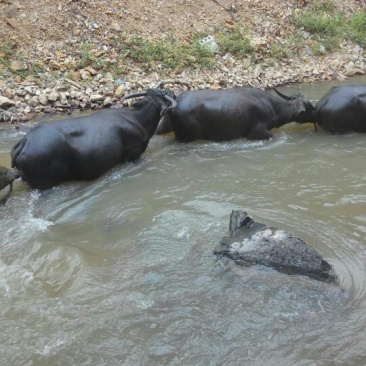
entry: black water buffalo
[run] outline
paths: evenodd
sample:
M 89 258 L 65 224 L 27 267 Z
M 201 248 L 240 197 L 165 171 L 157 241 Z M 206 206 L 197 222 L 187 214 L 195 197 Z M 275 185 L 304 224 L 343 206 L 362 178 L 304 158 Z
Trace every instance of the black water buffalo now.
M 237 88 L 218 90 L 201 90 L 184 92 L 177 97 L 177 107 L 168 112 L 158 127 L 157 133 L 161 134 L 173 131 L 178 141 L 189 142 L 198 139 L 203 139 L 217 141 L 222 141 L 245 137 L 252 139 L 269 139 L 271 135 L 270 130 L 275 127 L 279 127 L 290 122 L 297 122 L 302 123 L 313 122 L 314 107 L 309 101 L 301 97 L 288 97 L 275 90 L 280 97 L 272 95 L 257 88 L 247 87 L 237 87 Z
M 12 191 L 12 184 L 14 180 L 20 177 L 20 175 L 19 171 L 13 168 L 8 168 L 1 166 L 0 167 L 0 190 L 2 190 L 8 186 L 9 186 L 9 190 L 4 195 L 0 197 L 0 205 L 1 205 L 5 204 L 10 195 Z
M 316 123 L 326 130 L 332 133 L 362 132 L 366 132 L 366 86 L 358 85 L 334 86 L 329 92 L 320 99 L 315 108 L 315 119 Z
M 144 92 L 128 95 L 123 99 L 144 96 L 144 98 L 133 103 L 130 108 L 101 110 L 91 115 L 82 117 L 49 122 L 36 126 L 23 137 L 11 150 L 12 166 L 20 171 L 22 179 L 28 182 L 30 188 L 47 189 L 66 181 L 77 180 L 91 180 L 98 177 L 116 164 L 137 160 L 145 150 L 158 125 L 162 113 L 175 106 L 174 94 L 168 90 L 150 89 Z
M 298 274 L 307 276 L 316 279 L 329 282 L 335 281 L 336 277 L 330 264 L 325 261 L 317 251 L 308 245 L 302 240 L 293 236 L 286 231 L 277 229 L 254 221 L 246 212 L 234 210 L 231 214 L 229 227 L 230 237 L 224 237 L 214 252 L 217 256 L 229 258 L 239 265 L 246 266 L 258 264 L 270 267 L 287 274 Z

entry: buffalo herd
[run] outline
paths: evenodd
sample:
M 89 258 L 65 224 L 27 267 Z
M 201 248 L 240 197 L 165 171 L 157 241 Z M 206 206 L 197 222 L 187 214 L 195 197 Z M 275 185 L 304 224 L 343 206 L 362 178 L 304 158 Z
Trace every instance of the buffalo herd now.
M 313 106 L 311 102 L 301 96 L 287 96 L 274 89 L 277 96 L 253 87 L 238 87 L 230 89 L 185 91 L 177 97 L 168 89 L 156 88 L 125 96 L 124 99 L 144 97 L 132 103 L 129 107 L 104 109 L 87 116 L 43 123 L 31 129 L 11 150 L 12 168 L 0 168 L 0 189 L 10 186 L 9 192 L 0 202 L 5 203 L 11 192 L 13 180 L 20 177 L 33 189 L 45 190 L 67 181 L 96 179 L 115 165 L 136 160 L 144 153 L 152 136 L 156 133 L 161 134 L 173 132 L 177 141 L 188 142 L 200 139 L 215 141 L 226 141 L 244 137 L 254 140 L 271 138 L 271 129 L 282 126 L 290 122 L 309 123 L 320 126 L 331 133 L 366 132 L 366 86 L 358 85 L 335 86 Z M 238 256 L 232 252 L 232 239 L 225 239 L 217 253 L 228 256 Z M 328 277 L 328 267 L 319 259 L 319 271 Z M 240 223 L 240 235 L 246 236 L 248 228 Z M 308 250 L 299 240 L 301 250 Z M 310 256 L 316 257 L 317 253 L 310 252 Z

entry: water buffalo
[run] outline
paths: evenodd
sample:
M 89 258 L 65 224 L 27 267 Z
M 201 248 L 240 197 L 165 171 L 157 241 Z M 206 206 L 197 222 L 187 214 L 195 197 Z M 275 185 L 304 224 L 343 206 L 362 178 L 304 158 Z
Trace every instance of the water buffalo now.
M 201 90 L 184 92 L 177 97 L 177 107 L 168 112 L 158 127 L 157 133 L 161 134 L 173 131 L 178 141 L 189 142 L 198 139 L 203 139 L 217 141 L 222 141 L 245 137 L 249 139 L 269 139 L 271 135 L 270 130 L 275 127 L 280 127 L 289 122 L 297 122 L 302 123 L 313 122 L 313 117 L 314 108 L 311 102 L 301 97 L 288 97 L 275 90 L 280 97 L 272 95 L 257 88 L 247 87 L 237 87 L 237 88 L 218 90 Z
M 156 129 L 162 114 L 176 105 L 173 93 L 169 90 L 149 89 L 144 92 L 128 95 L 124 99 L 144 96 L 144 98 L 133 103 L 130 108 L 112 109 L 105 109 L 90 115 L 77 118 L 53 121 L 38 125 L 31 130 L 13 147 L 11 152 L 12 166 L 19 170 L 22 178 L 27 182 L 31 188 L 42 189 L 48 189 L 65 181 L 78 180 L 91 180 L 97 178 L 116 164 L 137 160 L 145 150 Z
M 291 274 L 298 274 L 328 282 L 336 280 L 331 265 L 324 260 L 319 253 L 308 245 L 302 240 L 293 236 L 285 231 L 256 222 L 244 211 L 237 211 L 233 210 L 231 214 L 229 228 L 230 236 L 223 238 L 217 247 L 214 252 L 218 256 L 230 258 L 240 265 L 244 266 L 258 264 L 274 268 L 280 272 Z
M 362 132 L 366 132 L 366 86 L 358 85 L 348 85 L 344 86 L 338 86 L 331 88 L 329 92 L 320 99 L 315 108 L 315 119 L 316 123 L 326 130 L 332 133 Z
M 20 175 L 19 171 L 13 168 L 8 168 L 1 166 L 0 167 L 0 190 L 2 190 L 8 186 L 9 186 L 9 188 L 7 192 L 0 199 L 0 205 L 4 205 L 8 199 L 12 191 L 12 184 L 14 180 L 20 177 Z

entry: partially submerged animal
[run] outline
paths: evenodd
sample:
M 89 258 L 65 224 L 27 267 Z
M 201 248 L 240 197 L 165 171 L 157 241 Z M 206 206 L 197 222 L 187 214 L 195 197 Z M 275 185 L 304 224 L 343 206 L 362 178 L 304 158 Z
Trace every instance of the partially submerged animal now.
M 90 115 L 76 118 L 47 122 L 39 125 L 30 130 L 11 150 L 12 166 L 18 169 L 23 180 L 27 181 L 31 188 L 42 189 L 48 189 L 65 181 L 78 180 L 93 180 L 117 164 L 137 160 L 145 150 L 156 129 L 162 114 L 176 105 L 173 94 L 170 90 L 149 89 L 144 92 L 128 95 L 124 99 L 139 97 L 143 96 L 144 98 L 133 103 L 130 108 L 112 109 L 105 109 Z
M 256 222 L 244 211 L 238 211 L 234 210 L 231 214 L 229 228 L 230 236 L 222 239 L 219 245 L 215 248 L 214 253 L 221 257 L 226 257 L 243 266 L 253 265 L 257 264 L 271 267 L 283 273 L 304 275 L 318 280 L 330 282 L 336 280 L 331 265 L 325 261 L 317 251 L 308 245 L 302 240 L 289 234 L 288 232 Z
M 315 110 L 315 119 L 316 123 L 326 130 L 332 133 L 363 132 L 366 132 L 366 86 L 360 85 L 345 85 L 331 88 L 329 92 L 322 97 L 316 105 Z
M 246 137 L 251 140 L 262 139 L 269 139 L 271 135 L 270 130 L 276 127 L 280 127 L 290 122 L 306 123 L 314 121 L 314 108 L 311 102 L 299 96 L 288 97 L 275 89 L 279 97 L 270 94 L 260 89 L 252 87 L 237 87 L 232 89 L 185 91 L 177 97 L 177 107 L 168 111 L 157 128 L 157 134 L 163 134 L 173 131 L 178 141 L 189 142 L 198 139 L 217 141 L 223 141 Z
M 9 187 L 5 194 L 0 197 L 0 205 L 1 205 L 5 204 L 8 199 L 9 198 L 12 191 L 12 185 L 14 180 L 20 177 L 20 175 L 19 171 L 13 168 L 9 168 L 1 166 L 0 167 L 0 190 L 2 190 L 8 187 Z

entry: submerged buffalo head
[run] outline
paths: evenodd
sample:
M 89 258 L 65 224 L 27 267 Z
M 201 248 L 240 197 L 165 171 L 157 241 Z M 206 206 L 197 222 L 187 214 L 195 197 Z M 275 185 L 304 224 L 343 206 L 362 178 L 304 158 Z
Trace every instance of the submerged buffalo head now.
M 12 189 L 12 184 L 14 180 L 20 177 L 20 174 L 18 170 L 13 168 L 8 168 L 1 166 L 0 167 L 0 191 L 8 186 L 10 186 L 10 187 L 7 193 L 0 198 L 0 204 L 5 204 L 11 193 Z

